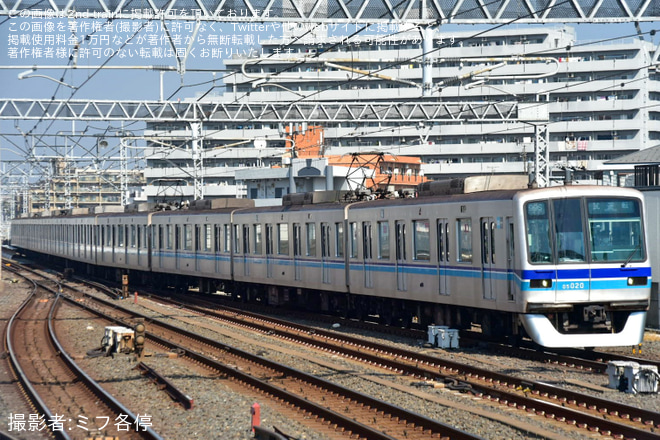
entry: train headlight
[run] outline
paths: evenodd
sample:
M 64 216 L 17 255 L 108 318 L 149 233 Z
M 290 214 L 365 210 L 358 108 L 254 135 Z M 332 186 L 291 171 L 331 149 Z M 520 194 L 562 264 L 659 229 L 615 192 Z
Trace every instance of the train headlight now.
M 548 288 L 552 287 L 552 280 L 550 279 L 534 279 L 530 280 L 530 287 L 533 288 Z
M 648 281 L 647 277 L 629 277 L 627 280 L 627 284 L 630 286 L 646 286 Z

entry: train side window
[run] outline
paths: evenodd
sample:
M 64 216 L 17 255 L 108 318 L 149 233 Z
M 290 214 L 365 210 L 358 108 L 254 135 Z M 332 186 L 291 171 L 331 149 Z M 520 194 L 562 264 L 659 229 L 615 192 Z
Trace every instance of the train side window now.
M 213 239 L 212 234 L 212 228 L 210 224 L 205 224 L 204 227 L 204 251 L 210 251 L 212 248 Z
M 215 253 L 220 253 L 222 249 L 221 231 L 222 229 L 220 225 L 214 225 L 214 231 L 215 235 L 214 240 L 214 247 Z
M 183 240 L 184 240 L 183 245 L 183 249 L 186 250 L 192 250 L 193 242 L 193 230 L 192 225 L 188 224 L 184 224 L 183 227 L 183 231 L 184 235 Z
M 136 246 L 137 248 L 141 248 L 142 246 L 142 239 L 143 229 L 141 225 L 137 225 L 136 232 Z
M 378 221 L 378 259 L 389 260 L 390 256 L 390 234 L 389 223 L 386 221 Z
M 321 250 L 323 259 L 331 256 L 331 226 L 327 223 L 321 223 Z
M 182 246 L 181 239 L 181 226 L 179 225 L 175 225 L 174 228 L 174 236 L 173 245 L 175 250 L 177 250 L 181 249 L 181 244 Z
M 274 250 L 273 243 L 273 229 L 272 224 L 266 224 L 265 227 L 265 233 L 266 251 L 266 255 L 272 255 Z
M 167 223 L 166 228 L 166 248 L 168 249 L 172 249 L 173 247 L 173 232 L 172 225 Z
M 117 247 L 123 247 L 124 245 L 124 226 L 122 225 L 118 225 L 117 228 Z
M 335 225 L 335 246 L 336 252 L 335 257 L 344 257 L 344 236 L 343 223 L 337 222 Z
M 158 225 L 157 232 L 158 237 L 157 238 L 158 247 L 159 249 L 163 249 L 164 248 L 163 243 L 163 225 Z
M 254 253 L 259 255 L 262 254 L 262 233 L 261 224 L 255 224 L 253 225 L 254 231 Z
M 446 219 L 439 219 L 437 222 L 437 252 L 438 262 L 447 262 L 450 260 L 449 255 L 449 224 Z
M 279 223 L 278 226 L 278 254 L 285 255 L 289 255 L 289 242 L 288 223 Z
M 372 259 L 372 230 L 371 222 L 362 222 L 363 238 L 363 259 L 368 260 Z
M 349 240 L 350 238 L 350 258 L 358 258 L 358 230 L 357 223 L 353 222 L 349 224 L 350 230 L 350 235 Z
M 198 252 L 202 250 L 202 232 L 201 225 L 196 224 L 194 227 L 194 249 L 197 253 Z
M 250 226 L 248 225 L 243 225 L 243 250 L 246 255 L 250 253 Z
M 315 223 L 306 223 L 306 248 L 307 256 L 312 256 L 312 257 L 316 256 L 316 232 Z
M 491 236 L 490 234 L 491 242 L 491 263 L 494 264 L 496 263 L 496 258 L 495 235 L 496 223 L 492 221 L 491 221 L 490 225 L 491 231 Z
M 233 231 L 234 238 L 233 243 L 234 243 L 233 248 L 233 252 L 238 254 L 239 252 L 240 254 L 240 229 L 239 225 L 232 225 L 234 226 Z
M 421 260 L 426 261 L 430 260 L 430 231 L 429 220 L 415 220 L 413 223 L 413 250 L 414 260 Z
M 471 263 L 473 258 L 472 235 L 472 223 L 470 218 L 463 218 L 461 219 L 457 219 L 457 235 L 458 251 L 457 260 L 458 262 Z
M 231 249 L 231 231 L 230 226 L 232 225 L 226 224 L 224 226 L 224 252 L 228 253 Z
M 136 225 L 130 225 L 130 247 L 135 249 L 137 241 L 136 236 Z
M 302 238 L 301 225 L 298 223 L 293 223 L 293 232 L 292 236 L 293 248 L 293 253 L 294 257 L 302 256 Z

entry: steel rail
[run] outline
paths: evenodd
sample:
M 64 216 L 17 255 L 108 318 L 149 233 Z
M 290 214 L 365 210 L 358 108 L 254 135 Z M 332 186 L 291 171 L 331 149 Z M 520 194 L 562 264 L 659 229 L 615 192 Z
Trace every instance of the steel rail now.
M 205 344 L 216 349 L 231 353 L 244 359 L 281 372 L 287 376 L 322 387 L 330 392 L 342 395 L 384 412 L 407 422 L 455 440 L 473 440 L 479 438 L 456 428 L 355 391 L 349 390 L 341 386 L 317 377 L 225 344 L 121 307 L 104 299 L 84 294 L 94 300 L 134 317 L 144 318 L 146 324 L 154 324 Z M 222 372 L 266 393 L 293 403 L 301 409 L 317 415 L 327 421 L 343 426 L 362 438 L 391 440 L 391 437 L 341 414 L 261 380 L 223 364 L 202 354 L 191 351 L 186 348 L 151 333 L 147 333 L 147 338 L 160 345 L 175 350 L 182 350 L 184 355 L 201 364 Z M 106 315 L 91 307 L 64 296 L 63 298 L 118 325 L 129 326 L 130 324 L 120 319 Z

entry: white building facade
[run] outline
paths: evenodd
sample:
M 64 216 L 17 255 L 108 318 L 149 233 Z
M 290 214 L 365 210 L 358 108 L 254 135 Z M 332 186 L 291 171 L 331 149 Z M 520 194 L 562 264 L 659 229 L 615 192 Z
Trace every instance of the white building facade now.
M 297 39 L 294 31 L 280 39 L 263 42 L 259 52 L 225 61 L 226 67 L 237 72 L 225 78 L 225 93 L 202 99 L 237 104 L 272 103 L 269 111 L 244 110 L 239 118 L 232 116 L 212 121 L 201 121 L 199 128 L 174 124 L 151 124 L 146 135 L 154 139 L 147 156 L 147 191 L 150 198 L 166 195 L 166 183 L 181 182 L 178 190 L 192 195 L 191 180 L 203 180 L 205 196 L 250 196 L 236 186 L 235 171 L 247 167 L 270 167 L 281 164 L 287 125 L 307 124 L 324 127 L 322 153 L 332 155 L 377 152 L 421 157 L 425 176 L 433 179 L 495 173 L 528 173 L 533 170 L 535 125 L 546 125 L 551 175 L 561 179 L 566 168 L 573 170 L 573 178 L 582 182 L 603 181 L 608 184 L 622 184 L 632 171 L 631 167 L 604 164 L 611 159 L 656 145 L 660 138 L 660 87 L 654 59 L 656 45 L 638 38 L 595 44 L 579 42 L 574 29 L 566 26 L 450 33 L 409 31 L 387 36 L 357 36 L 347 40 L 318 31 Z M 547 121 L 521 121 L 516 112 L 520 103 L 537 105 L 549 115 Z

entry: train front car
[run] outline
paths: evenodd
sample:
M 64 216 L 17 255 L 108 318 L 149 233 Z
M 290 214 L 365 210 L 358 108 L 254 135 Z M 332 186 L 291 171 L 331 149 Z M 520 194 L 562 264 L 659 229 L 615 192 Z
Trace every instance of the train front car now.
M 644 223 L 644 205 L 641 193 L 630 188 L 563 186 L 521 192 L 515 197 L 524 245 L 521 255 L 520 285 L 521 303 L 524 311 L 520 318 L 526 331 L 535 342 L 545 347 L 583 347 L 636 345 L 642 341 L 651 288 L 651 274 Z

